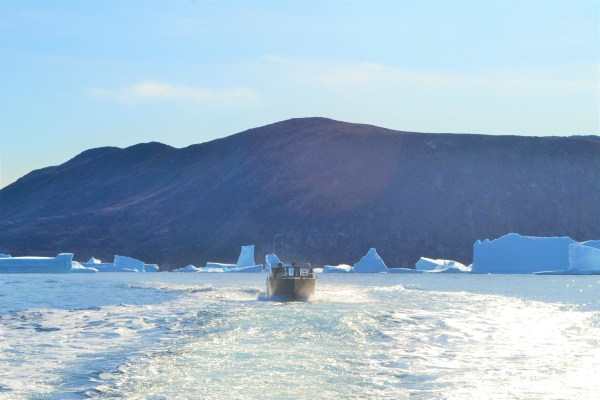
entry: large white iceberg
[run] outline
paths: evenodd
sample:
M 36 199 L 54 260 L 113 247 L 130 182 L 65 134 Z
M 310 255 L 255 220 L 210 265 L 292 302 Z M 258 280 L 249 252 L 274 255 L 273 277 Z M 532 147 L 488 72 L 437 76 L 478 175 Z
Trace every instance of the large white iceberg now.
M 190 264 L 184 267 L 172 270 L 171 272 L 177 272 L 190 273 L 194 273 L 201 272 L 201 269 L 194 266 L 195 265 Z
M 354 264 L 353 272 L 360 273 L 381 273 L 388 272 L 388 269 L 381 257 L 377 253 L 376 248 L 371 248 L 366 255 L 362 257 L 360 261 Z
M 73 253 L 62 253 L 55 257 L 6 257 L 0 258 L 0 273 L 34 273 L 65 274 L 71 272 L 73 264 Z
M 241 246 L 241 251 L 236 264 L 237 268 L 251 267 L 256 265 L 254 258 L 254 245 Z
M 459 262 L 451 260 L 437 259 L 433 259 L 421 257 L 415 265 L 415 270 L 433 273 L 457 273 L 470 272 L 470 268 Z
M 0 258 L 11 258 L 11 255 L 9 254 L 0 253 Z
M 473 256 L 472 273 L 514 274 L 530 274 L 537 271 L 558 270 L 566 270 L 569 266 L 569 245 L 576 242 L 568 237 L 537 237 L 523 236 L 515 233 L 511 233 L 494 240 L 476 241 L 473 247 Z
M 600 248 L 596 248 L 588 245 L 578 244 L 571 244 L 569 247 L 569 262 L 570 260 L 569 270 L 576 270 L 595 271 L 596 273 L 600 273 Z
M 328 265 L 324 265 L 323 269 L 323 273 L 346 273 L 353 272 L 353 266 L 352 266 L 345 264 L 335 265 L 337 266 Z
M 569 268 L 565 270 L 553 270 L 536 272 L 537 275 L 600 275 L 600 248 L 587 245 L 591 242 L 595 245 L 598 245 L 593 240 L 584 244 L 574 243 L 569 245 Z

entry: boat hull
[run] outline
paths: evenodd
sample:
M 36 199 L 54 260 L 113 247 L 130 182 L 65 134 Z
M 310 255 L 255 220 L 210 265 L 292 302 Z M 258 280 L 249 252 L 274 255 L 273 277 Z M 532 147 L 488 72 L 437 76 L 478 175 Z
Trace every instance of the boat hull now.
M 287 301 L 308 301 L 309 299 L 315 292 L 317 280 L 316 278 L 297 277 L 267 277 L 267 295 L 272 299 Z

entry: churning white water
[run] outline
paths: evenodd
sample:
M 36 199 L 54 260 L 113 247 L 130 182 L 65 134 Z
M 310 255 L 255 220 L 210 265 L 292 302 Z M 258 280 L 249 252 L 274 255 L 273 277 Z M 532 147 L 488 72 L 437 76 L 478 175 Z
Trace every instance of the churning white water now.
M 594 399 L 600 391 L 600 278 L 591 276 L 513 276 L 414 274 L 337 274 L 319 276 L 318 295 L 309 303 L 276 303 L 264 298 L 264 274 L 108 274 L 87 275 L 0 275 L 0 399 L 62 399 L 95 398 L 153 399 L 338 399 L 342 398 L 415 399 Z

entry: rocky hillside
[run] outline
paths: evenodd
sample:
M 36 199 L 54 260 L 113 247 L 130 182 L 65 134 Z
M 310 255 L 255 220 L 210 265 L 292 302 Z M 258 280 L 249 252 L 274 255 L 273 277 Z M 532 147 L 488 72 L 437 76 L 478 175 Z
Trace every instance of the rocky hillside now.
M 178 149 L 159 143 L 145 143 L 123 149 L 111 147 L 88 150 L 61 165 L 34 171 L 0 191 L 0 251 L 20 255 L 53 255 L 59 252 L 74 252 L 79 261 L 94 256 L 110 260 L 113 254 L 123 254 L 171 267 L 215 261 L 234 262 L 242 244 L 256 244 L 259 255 L 272 248 L 285 259 L 321 263 L 354 263 L 371 247 L 375 247 L 389 266 L 413 266 L 418 257 L 451 258 L 470 264 L 473 241 L 514 232 L 530 235 L 571 235 L 575 240 L 600 239 L 600 140 L 596 137 L 534 137 L 411 133 L 317 118 L 293 119 L 250 130 L 218 140 Z

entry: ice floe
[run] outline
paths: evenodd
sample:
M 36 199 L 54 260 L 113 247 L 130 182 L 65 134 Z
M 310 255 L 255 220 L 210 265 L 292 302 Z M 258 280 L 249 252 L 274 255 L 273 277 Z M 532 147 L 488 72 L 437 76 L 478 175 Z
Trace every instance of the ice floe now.
M 259 273 L 264 271 L 265 270 L 263 264 L 260 264 L 256 265 L 238 268 L 234 270 L 228 272 L 248 273 Z
M 91 267 L 84 267 L 83 265 L 76 261 L 72 261 L 72 264 L 71 273 L 95 273 L 99 272 L 98 269 Z
M 353 268 L 354 267 L 346 264 L 342 264 L 338 265 L 334 265 L 336 266 L 328 265 L 324 265 L 323 268 L 323 273 L 345 273 L 354 272 Z
M 201 269 L 194 266 L 195 265 L 190 264 L 184 267 L 172 270 L 171 272 L 177 272 L 190 273 L 194 273 L 201 272 Z
M 390 273 L 424 273 L 424 271 L 415 269 L 405 268 L 389 268 L 388 271 Z
M 470 268 L 459 262 L 451 260 L 437 259 L 432 259 L 424 257 L 421 257 L 415 265 L 415 269 L 419 271 L 427 272 L 432 273 L 461 273 L 470 272 Z

